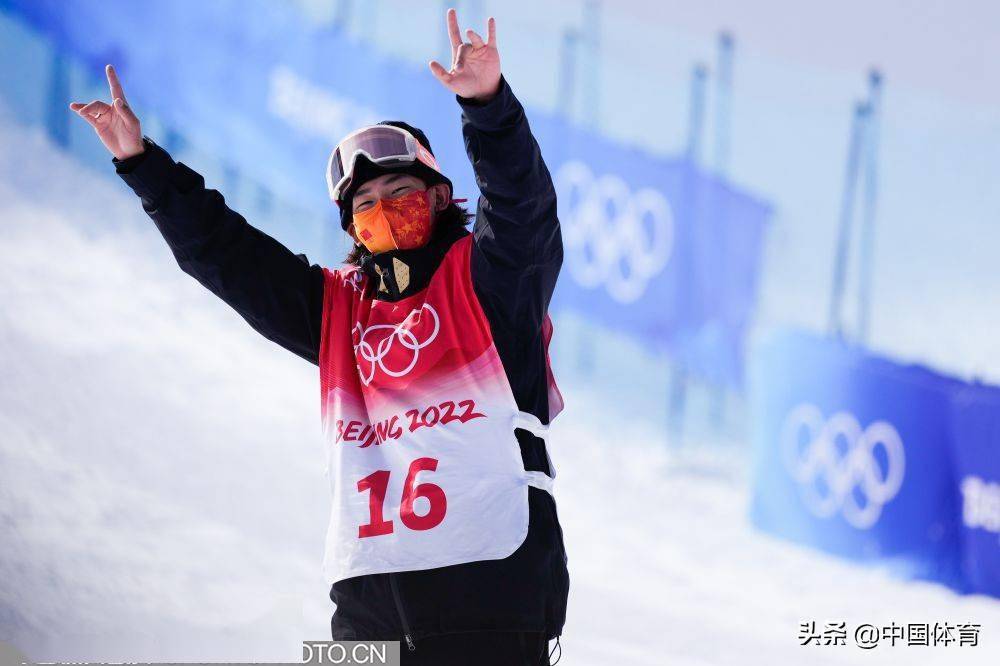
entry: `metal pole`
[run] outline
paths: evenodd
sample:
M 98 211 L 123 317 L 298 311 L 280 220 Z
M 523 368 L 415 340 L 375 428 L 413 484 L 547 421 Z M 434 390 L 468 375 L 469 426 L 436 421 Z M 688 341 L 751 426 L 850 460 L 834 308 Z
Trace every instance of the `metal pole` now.
M 700 160 L 701 145 L 704 126 L 707 69 L 703 63 L 697 63 L 692 71 L 689 105 L 689 120 L 686 153 L 688 160 L 696 164 Z
M 839 337 L 843 335 L 842 323 L 840 318 L 847 271 L 847 265 L 850 248 L 850 236 L 858 175 L 859 158 L 862 144 L 865 124 L 870 111 L 868 104 L 858 102 L 855 107 L 852 119 L 845 176 L 845 181 L 842 196 L 836 252 L 835 256 L 828 324 L 829 332 Z
M 588 127 L 595 130 L 599 128 L 600 118 L 600 88 L 601 82 L 600 71 L 601 67 L 600 54 L 601 6 L 600 0 L 587 0 L 584 5 L 583 28 L 584 39 L 587 46 L 587 54 L 586 67 L 584 73 L 584 88 L 583 98 L 586 108 L 585 120 Z
M 567 120 L 572 120 L 574 107 L 577 60 L 577 50 L 579 39 L 579 34 L 574 28 L 568 28 L 563 32 L 559 58 L 559 71 L 557 84 L 558 98 L 555 104 L 561 116 Z
M 859 244 L 860 253 L 858 295 L 858 338 L 860 343 L 866 343 L 869 335 L 871 310 L 871 297 L 874 248 L 874 234 L 878 189 L 878 150 L 880 129 L 882 77 L 879 71 L 873 69 L 869 75 L 869 97 L 868 104 L 870 109 L 865 132 L 864 177 L 862 203 L 862 223 Z
M 715 140 L 714 167 L 717 174 L 724 177 L 728 174 L 730 147 L 731 117 L 732 84 L 734 52 L 734 41 L 732 35 L 727 32 L 721 32 L 718 39 L 716 82 L 715 119 Z
M 684 173 L 689 174 L 700 159 L 706 105 L 705 101 L 707 80 L 707 67 L 702 63 L 696 63 L 692 69 L 689 106 L 689 116 L 686 155 L 690 167 Z M 679 355 L 672 358 L 667 409 L 667 426 L 672 446 L 676 447 L 681 446 L 684 438 L 689 377 L 684 361 Z M 689 198 L 693 195 L 689 187 L 684 187 L 685 196 Z

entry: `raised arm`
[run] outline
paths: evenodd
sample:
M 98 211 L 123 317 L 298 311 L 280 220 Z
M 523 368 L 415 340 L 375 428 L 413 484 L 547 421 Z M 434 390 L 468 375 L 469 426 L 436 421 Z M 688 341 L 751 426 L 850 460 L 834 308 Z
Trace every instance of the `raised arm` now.
M 552 180 L 530 128 L 522 106 L 514 95 L 505 78 L 501 77 L 498 93 L 487 102 L 457 96 L 462 112 L 462 128 L 465 144 L 481 194 L 478 205 L 475 229 L 477 243 L 492 264 L 528 270 L 553 263 L 557 269 L 563 253 L 556 207 L 556 194 Z
M 232 307 L 259 333 L 310 362 L 317 363 L 323 300 L 323 272 L 320 266 L 310 264 L 304 255 L 295 255 L 274 239 L 248 224 L 243 217 L 228 207 L 219 191 L 206 188 L 202 177 L 184 164 L 175 162 L 161 147 L 142 135 L 139 121 L 126 102 L 115 72 L 109 64 L 107 71 L 113 102 L 72 103 L 70 107 L 89 123 L 112 155 L 117 172 L 141 199 L 143 207 L 167 242 L 180 267 Z
M 462 109 L 462 125 L 465 144 L 481 192 L 476 219 L 475 232 L 478 260 L 474 267 L 477 283 L 499 303 L 505 301 L 518 304 L 517 316 L 531 314 L 539 318 L 544 315 L 561 265 L 563 252 L 553 183 L 520 103 L 501 73 L 494 18 L 489 19 L 487 40 L 483 39 L 471 29 L 466 31 L 469 42 L 463 42 L 454 10 L 448 10 L 447 21 L 453 55 L 452 69 L 447 70 L 434 60 L 429 65 L 437 78 L 454 93 Z

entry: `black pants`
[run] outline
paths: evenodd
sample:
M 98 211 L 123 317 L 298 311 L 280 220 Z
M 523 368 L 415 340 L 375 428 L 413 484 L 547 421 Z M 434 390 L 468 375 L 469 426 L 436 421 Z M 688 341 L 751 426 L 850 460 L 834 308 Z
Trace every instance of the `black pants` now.
M 405 642 L 401 643 L 401 666 L 549 666 L 548 642 L 543 632 L 466 632 L 425 637 L 415 642 L 415 650 L 409 650 Z

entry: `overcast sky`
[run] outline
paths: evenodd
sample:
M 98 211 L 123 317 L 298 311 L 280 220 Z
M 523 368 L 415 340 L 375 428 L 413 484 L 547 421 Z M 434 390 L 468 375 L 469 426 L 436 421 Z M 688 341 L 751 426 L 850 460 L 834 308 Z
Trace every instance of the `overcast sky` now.
M 740 44 L 760 53 L 805 64 L 862 71 L 876 64 L 896 83 L 940 93 L 955 100 L 978 105 L 1000 106 L 1000 3 L 983 0 L 960 0 L 923 2 L 912 0 L 839 0 L 835 2 L 788 0 L 616 0 L 604 4 L 605 11 L 629 13 L 646 21 L 655 21 L 688 32 L 701 32 L 710 37 L 724 26 L 738 34 Z

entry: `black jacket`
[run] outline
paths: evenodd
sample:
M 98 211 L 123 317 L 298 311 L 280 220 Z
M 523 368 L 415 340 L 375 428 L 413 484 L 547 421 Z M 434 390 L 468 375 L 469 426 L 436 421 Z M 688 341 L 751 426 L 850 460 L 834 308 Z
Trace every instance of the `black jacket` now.
M 554 187 L 519 101 L 503 77 L 498 95 L 484 104 L 456 96 L 462 111 L 462 132 L 481 193 L 475 222 L 472 279 L 519 408 L 547 423 L 549 410 L 542 325 L 563 258 Z M 236 310 L 259 333 L 312 363 L 318 363 L 324 283 L 321 267 L 292 252 L 227 207 L 220 192 L 205 187 L 203 178 L 147 138 L 145 153 L 115 163 L 117 172 L 142 200 L 142 205 L 169 245 L 180 267 Z M 523 544 L 510 557 L 419 571 L 361 576 L 334 583 L 329 594 L 337 606 L 331 625 L 334 639 L 403 639 L 407 633 L 418 648 L 422 636 L 475 630 L 544 631 L 551 638 L 560 634 L 564 623 L 569 582 L 563 540 L 552 496 L 532 486 L 529 490 L 529 531 Z M 378 299 L 393 300 L 423 288 L 449 245 L 469 231 L 463 228 L 452 233 L 436 233 L 426 248 L 375 255 L 379 265 L 396 255 L 410 265 L 412 277 L 408 289 L 400 295 L 375 294 Z M 516 433 L 526 469 L 550 473 L 543 441 L 520 428 Z

